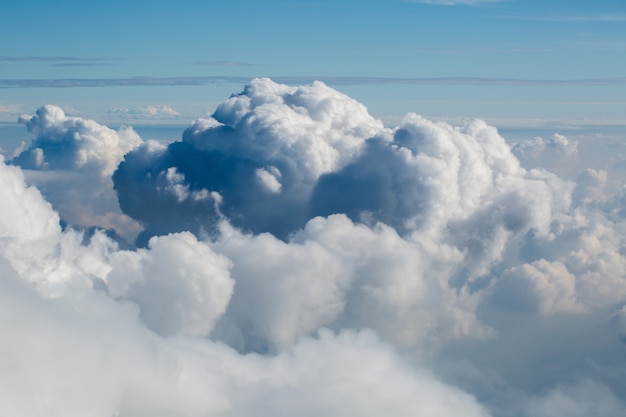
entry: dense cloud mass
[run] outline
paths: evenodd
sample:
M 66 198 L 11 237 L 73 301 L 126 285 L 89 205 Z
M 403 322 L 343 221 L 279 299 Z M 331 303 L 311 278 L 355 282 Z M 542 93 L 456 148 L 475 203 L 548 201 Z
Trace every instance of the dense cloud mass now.
M 113 177 L 123 211 L 148 226 L 143 241 L 151 234 L 190 230 L 198 232 L 203 228 L 212 228 L 222 213 L 236 225 L 256 233 L 268 231 L 282 238 L 301 227 L 312 217 L 308 206 L 310 193 L 321 175 L 342 168 L 359 153 L 365 141 L 383 129 L 382 123 L 369 115 L 362 104 L 320 83 L 302 87 L 288 87 L 263 78 L 251 82 L 242 93 L 233 96 L 219 106 L 211 118 L 196 120 L 183 134 L 183 140 L 164 147 L 149 142 L 127 155 Z M 220 203 L 217 211 L 215 202 Z
M 5 343 L 0 344 L 2 370 L 0 385 L 7 398 L 0 406 L 3 415 L 52 416 L 230 415 L 292 415 L 306 409 L 308 415 L 378 415 L 387 411 L 400 416 L 430 415 L 452 416 L 462 412 L 472 416 L 487 416 L 487 412 L 467 394 L 436 380 L 429 372 L 411 366 L 370 331 L 343 331 L 337 334 L 321 329 L 317 338 L 305 338 L 289 345 L 275 356 L 241 355 L 222 344 L 210 340 L 173 337 L 207 335 L 215 318 L 222 314 L 234 288 L 229 272 L 232 263 L 186 232 L 152 239 L 148 249 L 121 251 L 103 234 L 95 234 L 87 245 L 81 245 L 81 233 L 60 230 L 56 214 L 35 188 L 27 187 L 19 169 L 0 164 L 3 216 L 0 230 L 2 285 L 0 322 Z M 26 204 L 31 210 L 20 210 Z
M 319 82 L 297 88 L 258 78 L 218 106 L 211 117 L 194 121 L 176 143 L 142 142 L 131 129 L 112 130 L 88 120 L 65 116 L 60 109 L 47 105 L 23 121 L 38 138 L 8 165 L 0 163 L 0 285 L 2 338 L 0 386 L 11 400 L 0 406 L 3 415 L 157 415 L 306 415 L 491 416 L 623 415 L 626 410 L 626 360 L 625 191 L 612 185 L 621 177 L 614 158 L 603 165 L 583 166 L 579 157 L 583 144 L 558 134 L 547 140 L 538 137 L 511 145 L 491 126 L 479 120 L 456 126 L 408 113 L 397 127 L 386 128 L 359 103 Z M 130 217 L 144 228 L 133 247 L 122 247 L 102 231 L 81 231 L 81 227 L 106 225 L 74 221 L 61 206 L 85 200 L 59 191 L 72 171 L 89 178 L 101 178 L 100 189 L 119 198 L 119 208 L 100 208 L 82 219 L 117 216 L 108 226 L 120 234 Z

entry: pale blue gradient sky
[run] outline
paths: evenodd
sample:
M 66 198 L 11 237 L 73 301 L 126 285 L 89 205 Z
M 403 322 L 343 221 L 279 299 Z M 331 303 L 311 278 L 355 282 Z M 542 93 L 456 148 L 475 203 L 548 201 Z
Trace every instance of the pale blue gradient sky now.
M 574 120 L 615 123 L 626 119 L 626 7 L 624 0 L 568 1 L 509 0 L 450 5 L 425 4 L 451 1 L 364 0 L 359 3 L 343 0 L 196 1 L 132 1 L 85 2 L 26 0 L 3 2 L 0 28 L 0 120 L 13 121 L 20 112 L 31 112 L 46 102 L 61 105 L 98 120 L 117 122 L 113 109 L 137 110 L 149 105 L 167 105 L 181 114 L 173 119 L 183 122 L 212 110 L 216 104 L 241 89 L 247 79 L 265 75 L 294 85 L 318 78 L 363 102 L 378 117 L 397 117 L 411 110 L 432 117 L 479 117 L 491 120 Z M 150 118 L 151 123 L 169 121 Z

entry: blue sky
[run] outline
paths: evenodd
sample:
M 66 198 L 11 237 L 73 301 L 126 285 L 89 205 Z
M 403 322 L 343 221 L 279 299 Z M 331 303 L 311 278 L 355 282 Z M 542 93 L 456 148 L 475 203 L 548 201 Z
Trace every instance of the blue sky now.
M 279 0 L 262 1 L 236 0 L 226 2 L 185 0 L 179 1 L 85 2 L 22 0 L 4 2 L 0 22 L 0 85 L 4 87 L 0 103 L 3 121 L 13 121 L 20 112 L 31 112 L 43 103 L 57 104 L 100 120 L 112 117 L 114 109 L 139 109 L 152 105 L 167 106 L 176 111 L 185 122 L 212 109 L 251 78 L 263 75 L 295 85 L 318 78 L 363 102 L 378 117 L 398 117 L 410 111 L 433 117 L 479 117 L 506 124 L 516 120 L 585 120 L 597 123 L 620 123 L 626 110 L 626 3 L 620 0 L 578 1 L 553 0 L 457 1 L 455 5 L 434 4 L 454 1 L 365 0 L 360 2 Z M 78 79 L 88 86 L 76 86 Z

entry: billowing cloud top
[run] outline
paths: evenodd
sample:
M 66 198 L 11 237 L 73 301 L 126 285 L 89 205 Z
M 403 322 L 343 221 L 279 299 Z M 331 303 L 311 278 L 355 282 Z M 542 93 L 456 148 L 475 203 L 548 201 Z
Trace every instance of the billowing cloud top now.
M 0 300 L 0 369 L 0 391 L 7 393 L 0 415 L 75 415 L 288 416 L 304 411 L 313 417 L 350 415 L 542 417 L 566 414 L 621 416 L 626 410 L 624 385 L 626 322 L 625 190 L 605 194 L 618 174 L 614 157 L 605 166 L 579 167 L 567 180 L 543 168 L 577 163 L 582 143 L 559 135 L 508 144 L 495 128 L 479 120 L 457 127 L 408 113 L 397 127 L 386 128 L 359 103 L 319 82 L 297 88 L 258 78 L 217 107 L 212 117 L 193 122 L 178 141 L 167 145 L 117 133 L 88 120 L 68 117 L 51 105 L 24 121 L 38 135 L 31 147 L 9 165 L 0 160 Z M 60 225 L 59 208 L 83 197 L 58 191 L 72 168 L 91 180 L 109 172 L 119 160 L 111 181 L 98 184 L 102 193 L 117 194 L 121 209 L 144 227 L 137 246 L 123 249 L 102 231 L 85 233 Z M 39 177 L 51 206 L 27 180 Z M 28 166 L 39 151 L 42 163 Z
M 20 123 L 25 124 L 28 130 L 38 136 L 30 147 L 24 151 L 16 158 L 15 162 L 26 168 L 43 169 L 92 169 L 97 171 L 104 177 L 111 175 L 121 160 L 124 154 L 141 144 L 141 138 L 130 128 L 122 128 L 117 132 L 93 121 L 75 117 L 68 117 L 61 108 L 51 105 L 46 105 L 37 110 L 36 115 L 20 117 Z

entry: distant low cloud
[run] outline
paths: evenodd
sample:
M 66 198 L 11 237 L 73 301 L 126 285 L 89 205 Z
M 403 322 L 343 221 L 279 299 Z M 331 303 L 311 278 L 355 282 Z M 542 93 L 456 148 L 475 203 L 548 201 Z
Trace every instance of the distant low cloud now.
M 21 106 L 17 104 L 8 102 L 0 102 L 0 122 L 14 122 L 19 115 L 20 114 Z
M 560 134 L 554 134 L 552 137 L 545 139 L 541 137 L 537 137 L 515 144 L 512 148 L 513 153 L 517 156 L 525 167 L 530 168 L 542 167 L 549 164 L 554 168 L 558 169 L 557 164 L 571 164 L 578 155 L 578 142 L 570 140 L 565 136 Z
M 177 118 L 181 114 L 169 106 L 161 104 L 162 105 L 149 105 L 137 108 L 116 108 L 109 111 L 108 114 L 125 117 L 136 119 L 162 119 Z

